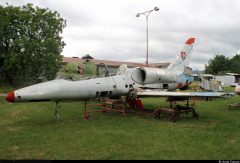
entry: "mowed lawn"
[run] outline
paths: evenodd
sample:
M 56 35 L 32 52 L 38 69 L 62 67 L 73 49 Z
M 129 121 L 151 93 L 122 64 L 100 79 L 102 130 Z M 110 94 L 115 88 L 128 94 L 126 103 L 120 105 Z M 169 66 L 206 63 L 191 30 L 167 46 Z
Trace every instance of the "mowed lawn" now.
M 100 113 L 91 113 L 89 121 L 83 118 L 83 102 L 68 102 L 62 103 L 61 116 L 62 122 L 58 123 L 54 115 L 55 102 L 31 103 L 6 103 L 4 97 L 0 97 L 0 159 L 14 160 L 25 159 L 62 159 L 66 160 L 83 159 L 103 160 L 108 159 L 140 159 L 175 160 L 186 159 L 190 160 L 195 159 L 200 160 L 204 159 L 225 160 L 240 160 L 240 109 L 229 109 L 228 105 L 234 103 L 240 102 L 240 96 L 235 96 L 229 99 L 216 99 L 212 101 L 196 101 L 195 108 L 200 117 L 194 120 L 190 115 L 181 115 L 174 124 L 169 122 L 167 117 L 162 117 L 159 119 L 155 119 L 151 116 L 146 115 L 130 114 L 123 116 L 119 113 L 114 112 Z M 164 100 L 164 98 L 143 98 L 144 107 L 149 108 L 155 108 L 159 106 L 170 106 Z

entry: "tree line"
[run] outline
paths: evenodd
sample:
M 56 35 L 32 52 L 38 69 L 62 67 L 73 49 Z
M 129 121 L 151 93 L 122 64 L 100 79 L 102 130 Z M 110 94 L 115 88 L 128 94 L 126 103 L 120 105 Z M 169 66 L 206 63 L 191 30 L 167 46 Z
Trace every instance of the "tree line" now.
M 217 55 L 212 59 L 209 60 L 208 65 L 205 66 L 205 73 L 207 73 L 215 75 L 221 75 L 227 73 L 239 73 L 240 75 L 240 54 L 237 54 L 231 58 L 226 57 L 223 55 Z

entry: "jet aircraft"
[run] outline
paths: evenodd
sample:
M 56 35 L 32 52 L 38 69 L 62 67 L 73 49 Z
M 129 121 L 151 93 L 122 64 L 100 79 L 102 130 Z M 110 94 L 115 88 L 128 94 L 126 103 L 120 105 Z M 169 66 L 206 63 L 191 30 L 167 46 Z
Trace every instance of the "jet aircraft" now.
M 195 38 L 188 38 L 182 49 L 174 62 L 173 62 L 165 69 L 159 68 L 145 67 L 127 68 L 126 64 L 119 67 L 115 75 L 105 75 L 104 77 L 92 78 L 84 80 L 73 81 L 61 79 L 57 79 L 37 84 L 7 93 L 6 100 L 9 102 L 30 102 L 51 101 L 55 101 L 57 105 L 56 109 L 57 109 L 60 101 L 69 100 L 84 100 L 102 98 L 104 97 L 115 98 L 128 95 L 132 92 L 136 93 L 137 97 L 155 96 L 166 97 L 204 97 L 226 97 L 230 95 L 229 93 L 217 92 L 171 92 L 177 89 L 183 89 L 190 85 L 193 80 L 189 73 L 187 73 L 186 69 L 189 65 L 190 58 L 192 53 Z

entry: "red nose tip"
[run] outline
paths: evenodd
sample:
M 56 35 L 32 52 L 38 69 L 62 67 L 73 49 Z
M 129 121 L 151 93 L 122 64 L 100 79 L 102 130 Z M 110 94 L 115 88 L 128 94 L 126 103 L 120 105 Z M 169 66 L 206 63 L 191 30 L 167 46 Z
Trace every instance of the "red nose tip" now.
M 10 91 L 6 97 L 6 100 L 9 102 L 14 102 L 15 98 L 15 94 L 14 91 L 11 91 L 11 93 Z

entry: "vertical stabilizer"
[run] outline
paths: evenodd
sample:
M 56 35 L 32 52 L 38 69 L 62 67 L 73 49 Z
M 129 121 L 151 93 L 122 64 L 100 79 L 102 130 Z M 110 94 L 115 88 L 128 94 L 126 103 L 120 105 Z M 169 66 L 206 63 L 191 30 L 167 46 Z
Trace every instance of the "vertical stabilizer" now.
M 169 65 L 168 68 L 169 69 L 171 69 L 177 71 L 184 71 L 184 67 L 188 67 L 189 66 L 189 62 L 191 57 L 191 54 L 193 49 L 193 45 L 195 41 L 195 38 L 189 38 L 185 43 L 185 44 L 180 52 L 177 56 L 176 60 Z

